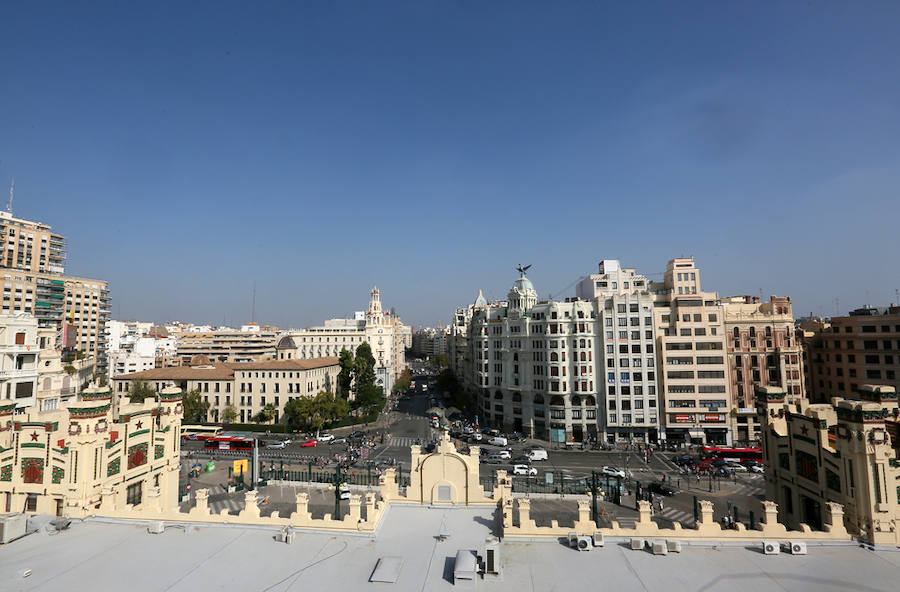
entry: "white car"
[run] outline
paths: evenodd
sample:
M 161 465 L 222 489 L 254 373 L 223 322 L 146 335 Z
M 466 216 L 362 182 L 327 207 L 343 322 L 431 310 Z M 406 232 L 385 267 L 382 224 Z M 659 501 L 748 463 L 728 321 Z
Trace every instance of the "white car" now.
M 342 484 L 339 489 L 339 498 L 342 500 L 349 500 L 351 496 L 351 490 L 347 484 Z
M 748 472 L 748 467 L 738 463 L 730 463 L 727 468 L 735 471 L 736 472 Z
M 269 449 L 284 449 L 286 445 L 286 442 L 282 441 L 283 442 L 278 442 L 270 444 L 269 443 L 266 447 Z
M 764 467 L 763 465 L 755 464 L 756 465 L 751 465 L 749 470 L 753 473 L 764 473 Z
M 536 476 L 538 472 L 537 468 L 526 465 L 513 465 L 513 474 L 515 475 Z
M 500 436 L 496 436 L 488 439 L 488 444 L 495 446 L 507 446 L 508 444 L 507 438 Z
M 317 441 L 320 442 L 328 442 L 335 439 L 335 436 L 331 434 L 323 434 L 319 436 L 318 435 Z
M 511 458 L 511 454 L 509 450 L 499 450 L 496 454 L 503 459 L 509 459 Z
M 608 476 L 616 477 L 624 479 L 626 476 L 625 471 L 621 469 L 617 469 L 612 467 L 605 466 L 601 468 L 601 473 Z

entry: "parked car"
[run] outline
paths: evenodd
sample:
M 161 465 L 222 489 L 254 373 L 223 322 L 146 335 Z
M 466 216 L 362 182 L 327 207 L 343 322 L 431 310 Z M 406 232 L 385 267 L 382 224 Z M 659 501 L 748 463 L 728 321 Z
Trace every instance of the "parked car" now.
M 677 493 L 675 489 L 669 486 L 662 483 L 657 482 L 653 482 L 649 484 L 648 489 L 650 492 L 666 496 L 671 496 Z
M 504 459 L 497 454 L 490 454 L 481 456 L 480 462 L 490 464 L 498 464 L 504 460 Z
M 320 442 L 329 442 L 335 439 L 335 436 L 331 434 L 322 434 L 318 436 L 317 441 Z
M 507 438 L 500 436 L 494 436 L 488 440 L 488 444 L 495 446 L 507 446 L 508 442 Z
M 300 443 L 301 448 L 302 447 L 314 447 L 317 445 L 317 441 L 315 439 L 311 439 Z
M 527 454 L 531 461 L 544 461 L 548 460 L 548 454 L 546 450 L 539 448 L 530 450 Z
M 601 473 L 608 476 L 616 477 L 624 479 L 626 476 L 624 469 L 617 469 L 609 466 L 605 466 L 601 468 Z
M 271 449 L 284 449 L 286 445 L 286 443 L 282 441 L 283 442 L 279 442 L 268 444 L 267 448 Z
M 537 468 L 527 465 L 522 464 L 518 464 L 513 466 L 513 474 L 515 475 L 536 476 L 538 472 Z

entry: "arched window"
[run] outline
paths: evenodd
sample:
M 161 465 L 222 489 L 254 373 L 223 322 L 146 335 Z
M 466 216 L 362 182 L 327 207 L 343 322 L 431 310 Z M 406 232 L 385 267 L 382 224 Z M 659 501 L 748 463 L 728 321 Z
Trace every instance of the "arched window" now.
M 578 396 L 574 396 L 572 397 L 571 398 L 571 405 L 574 406 L 581 406 L 581 398 Z
M 586 354 L 585 352 L 581 352 L 580 355 L 580 360 L 582 361 L 586 361 Z
M 766 329 L 766 335 L 767 337 L 771 337 L 772 335 L 772 330 L 771 326 L 767 326 Z
M 495 399 L 502 399 L 503 397 L 502 391 L 498 390 L 497 390 L 494 396 Z
M 585 346 L 585 341 L 584 339 L 580 339 L 579 342 L 579 346 L 580 348 L 584 348 Z
M 556 395 L 558 396 L 553 396 L 550 401 L 550 405 L 553 406 L 565 406 L 565 402 L 562 396 Z
M 550 361 L 558 361 L 559 359 L 558 353 L 556 352 L 552 352 L 550 356 Z
M 544 399 L 542 395 L 538 394 L 534 396 L 534 404 L 544 404 Z
M 512 394 L 512 398 L 513 402 L 520 402 L 522 401 L 522 397 L 520 393 L 516 392 Z
M 755 327 L 750 327 L 749 334 L 751 338 L 756 336 L 756 332 Z
M 737 327 L 735 327 L 733 331 L 733 335 L 735 338 L 739 338 L 740 336 L 739 328 Z
M 592 396 L 587 396 L 584 401 L 585 406 L 596 406 L 596 401 L 594 397 Z
M 514 353 L 513 361 L 518 361 L 518 353 Z

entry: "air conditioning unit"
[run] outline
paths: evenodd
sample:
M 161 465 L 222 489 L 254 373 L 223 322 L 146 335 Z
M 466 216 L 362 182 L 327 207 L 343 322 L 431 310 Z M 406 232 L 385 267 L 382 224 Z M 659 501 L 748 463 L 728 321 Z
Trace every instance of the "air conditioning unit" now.
M 5 544 L 25 535 L 27 522 L 27 516 L 23 513 L 18 514 L 12 514 L 4 516 L 0 516 L 0 543 Z
M 770 541 L 764 541 L 762 544 L 764 554 L 769 555 L 775 555 L 780 553 L 780 545 L 778 542 Z
M 588 536 L 577 536 L 577 549 L 580 551 L 588 551 L 592 549 L 592 537 Z
M 640 538 L 631 538 L 630 541 L 630 546 L 632 550 L 643 550 L 645 543 L 644 539 Z
M 605 544 L 604 536 L 602 532 L 595 532 L 592 537 L 592 542 L 594 547 L 603 547 Z
M 148 532 L 151 534 L 162 534 L 164 531 L 164 523 L 161 521 L 151 521 L 148 526 Z
M 573 548 L 577 548 L 578 539 L 578 535 L 574 532 L 570 532 L 567 536 L 569 544 L 569 546 Z
M 667 555 L 668 551 L 667 545 L 666 545 L 665 541 L 653 541 L 651 547 L 653 555 Z
M 668 540 L 667 539 L 666 543 L 668 551 L 671 552 L 680 553 L 682 550 L 682 544 L 680 541 Z
M 791 541 L 789 544 L 791 554 L 796 555 L 805 555 L 808 553 L 807 546 L 806 542 L 796 541 Z

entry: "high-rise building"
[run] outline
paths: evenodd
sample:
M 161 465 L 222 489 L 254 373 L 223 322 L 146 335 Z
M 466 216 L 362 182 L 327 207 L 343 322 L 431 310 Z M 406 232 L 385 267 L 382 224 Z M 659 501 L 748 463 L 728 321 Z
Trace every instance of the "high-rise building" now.
M 9 212 L 0 212 L 0 272 L 3 276 L 3 294 L 2 313 L 26 312 L 36 317 L 40 327 L 51 327 L 57 330 L 56 343 L 79 350 L 96 358 L 98 371 L 104 372 L 106 365 L 106 341 L 105 324 L 110 312 L 110 300 L 107 282 L 65 275 L 66 245 L 63 236 L 52 232 L 47 224 L 12 217 Z M 69 339 L 63 344 L 64 332 Z
M 668 263 L 662 284 L 653 283 L 652 288 L 656 301 L 654 307 L 662 407 L 661 437 L 670 442 L 708 444 L 732 444 L 732 414 L 733 404 L 725 354 L 725 339 L 724 316 L 717 292 L 702 292 L 700 281 L 700 271 L 691 257 L 673 259 Z
M 727 352 L 732 393 L 735 405 L 733 416 L 735 440 L 739 443 L 757 442 L 760 437 L 761 420 L 758 415 L 754 398 L 758 387 L 769 386 L 782 388 L 788 401 L 793 402 L 805 396 L 801 346 L 796 334 L 790 298 L 772 296 L 769 302 L 760 302 L 759 297 L 739 296 L 723 299 Z
M 463 313 L 461 321 L 472 312 L 465 334 L 468 353 L 454 357 L 472 362 L 456 366 L 465 369 L 459 379 L 477 393 L 479 416 L 485 424 L 557 442 L 572 441 L 656 441 L 658 425 L 655 342 L 652 310 L 653 302 L 647 279 L 632 269 L 622 268 L 617 260 L 601 261 L 598 272 L 585 279 L 577 286 L 577 297 L 560 301 L 538 301 L 537 293 L 524 268 L 510 290 L 506 301 L 486 302 L 483 297 Z
M 848 316 L 832 317 L 829 324 L 822 324 L 805 339 L 808 368 L 808 380 L 806 386 L 810 400 L 818 402 L 828 402 L 834 397 L 850 397 L 861 384 L 890 385 L 900 391 L 900 306 L 892 305 L 888 307 L 864 307 L 850 312 Z
M 339 356 L 342 349 L 346 349 L 354 353 L 363 342 L 369 343 L 375 362 L 376 381 L 388 393 L 406 366 L 405 354 L 409 329 L 396 314 L 383 311 L 378 288 L 371 290 L 368 311 L 355 313 L 353 319 L 329 319 L 322 325 L 299 330 L 290 330 L 284 333 L 277 344 L 277 356 L 279 360 L 321 358 L 331 356 Z

